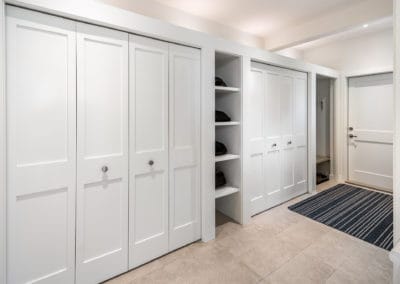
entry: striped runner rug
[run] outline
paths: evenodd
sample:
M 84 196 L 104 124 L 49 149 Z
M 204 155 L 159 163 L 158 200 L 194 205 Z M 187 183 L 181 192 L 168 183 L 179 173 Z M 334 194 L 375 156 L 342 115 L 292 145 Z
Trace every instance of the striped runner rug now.
M 289 209 L 302 215 L 346 233 L 377 246 L 387 250 L 391 250 L 393 246 L 393 200 L 391 195 L 372 191 L 344 184 L 339 184 L 331 188 L 295 204 L 289 207 Z

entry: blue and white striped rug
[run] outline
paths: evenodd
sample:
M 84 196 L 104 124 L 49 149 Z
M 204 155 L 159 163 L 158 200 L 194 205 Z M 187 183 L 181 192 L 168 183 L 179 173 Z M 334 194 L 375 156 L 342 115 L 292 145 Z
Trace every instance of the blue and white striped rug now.
M 391 195 L 376 192 L 344 184 L 339 184 L 331 188 L 304 200 L 289 207 L 289 209 L 300 214 L 358 238 L 387 250 L 391 250 L 393 246 L 393 199 Z

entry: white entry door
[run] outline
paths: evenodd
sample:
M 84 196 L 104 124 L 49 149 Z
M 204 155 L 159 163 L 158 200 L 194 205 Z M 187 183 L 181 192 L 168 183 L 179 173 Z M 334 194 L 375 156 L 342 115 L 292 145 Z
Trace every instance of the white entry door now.
M 76 89 L 75 22 L 13 7 L 7 7 L 7 161 L 7 283 L 74 283 L 75 249 L 75 228 L 76 150 Z
M 128 269 L 128 34 L 94 26 L 77 23 L 77 90 L 78 104 L 77 127 L 77 158 L 78 162 L 77 189 L 77 260 L 76 283 L 97 283 L 124 272 Z
M 129 262 L 130 268 L 138 266 L 168 252 L 168 233 L 169 229 L 168 220 L 169 205 L 168 174 L 168 48 L 168 43 L 137 36 L 130 36 L 130 186 L 130 205 L 129 209 L 130 219 L 129 247 L 130 251 Z
M 348 102 L 349 106 L 348 139 L 348 177 L 350 181 L 367 185 L 390 191 L 392 191 L 392 182 L 393 170 L 392 166 L 393 142 L 393 82 L 392 73 L 349 78 L 349 98 Z
M 200 239 L 200 52 L 198 49 L 170 44 L 169 49 L 169 83 L 169 107 L 169 150 L 170 148 L 169 184 L 169 251 L 174 250 L 182 246 Z

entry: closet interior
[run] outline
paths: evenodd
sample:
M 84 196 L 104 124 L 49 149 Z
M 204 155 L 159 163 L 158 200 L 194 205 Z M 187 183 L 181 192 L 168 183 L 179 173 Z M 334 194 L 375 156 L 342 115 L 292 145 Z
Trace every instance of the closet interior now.
M 215 128 L 216 150 L 215 162 L 216 174 L 216 187 L 215 192 L 216 206 L 216 210 L 239 223 L 242 222 L 242 163 L 241 157 L 242 141 L 242 133 L 241 129 L 242 119 L 242 85 L 241 80 L 242 76 L 241 71 L 241 57 L 230 54 L 215 52 L 215 109 Z
M 317 75 L 317 77 L 316 112 L 316 166 L 317 170 L 316 183 L 319 184 L 330 180 L 333 174 L 333 97 L 333 79 Z

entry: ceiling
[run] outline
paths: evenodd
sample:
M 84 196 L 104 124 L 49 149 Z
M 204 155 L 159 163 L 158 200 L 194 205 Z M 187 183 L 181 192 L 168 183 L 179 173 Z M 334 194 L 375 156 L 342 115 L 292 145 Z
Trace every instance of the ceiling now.
M 185 12 L 194 15 L 214 21 L 248 33 L 262 37 L 267 37 L 278 32 L 280 29 L 306 22 L 313 18 L 342 9 L 351 5 L 365 0 L 264 0 L 168 0 L 155 0 L 156 2 Z
M 359 27 L 391 17 L 393 13 L 392 0 L 145 0 L 96 0 L 109 4 L 190 29 L 208 33 L 235 40 L 244 44 L 265 48 L 269 50 L 276 51 L 321 39 L 354 30 L 346 36 L 356 36 L 358 32 L 363 32 Z

